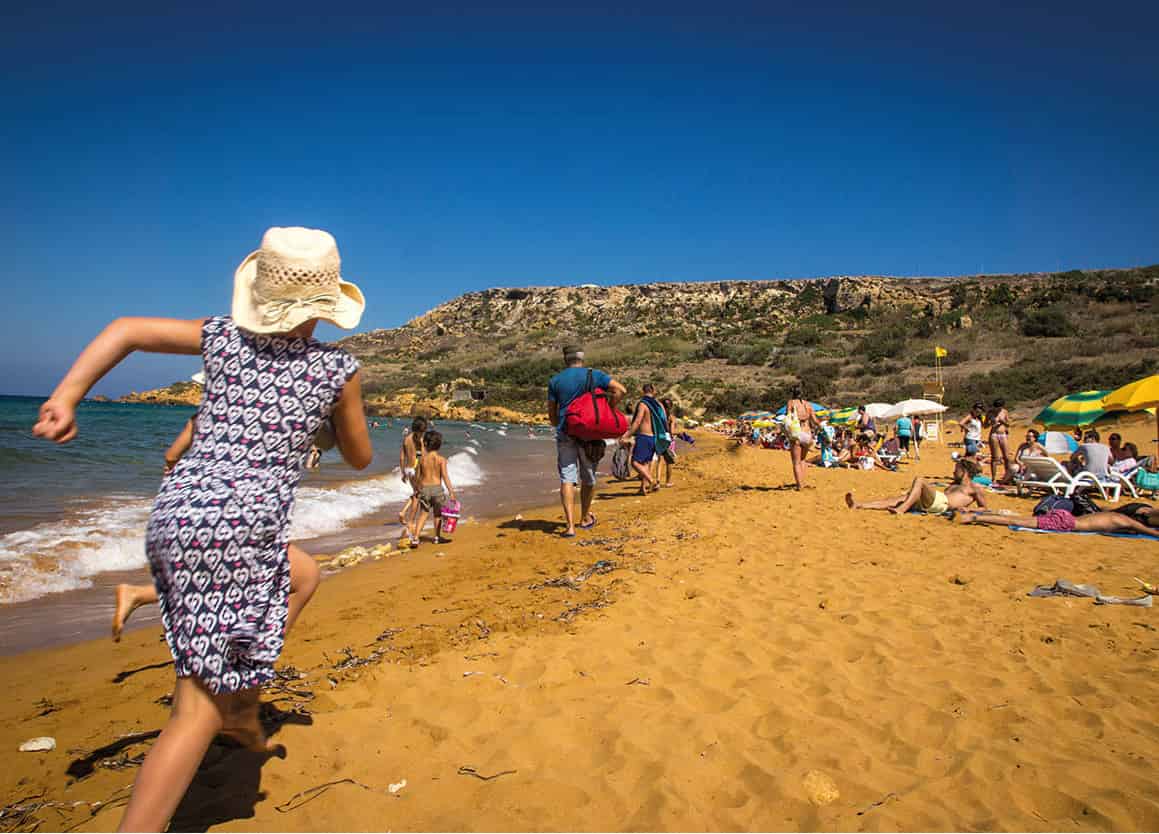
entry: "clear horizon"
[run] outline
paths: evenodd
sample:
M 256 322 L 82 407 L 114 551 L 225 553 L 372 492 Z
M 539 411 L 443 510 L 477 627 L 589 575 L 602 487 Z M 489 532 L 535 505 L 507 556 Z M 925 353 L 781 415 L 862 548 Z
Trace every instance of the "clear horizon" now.
M 2 137 L 9 321 L 0 342 L 0 393 L 46 395 L 86 341 L 117 315 L 201 316 L 228 312 L 233 269 L 270 225 L 307 225 L 331 230 L 341 246 L 345 272 L 369 297 L 360 331 L 397 326 L 462 293 L 497 287 L 815 278 L 857 274 L 923 277 L 1119 268 L 1159 263 L 1158 114 L 1146 104 L 1159 88 L 1159 66 L 1149 57 L 1159 14 L 1155 4 L 1057 5 L 1041 10 L 975 5 L 965 9 L 844 4 L 815 8 L 669 3 L 653 12 L 587 5 L 465 9 L 353 3 L 318 9 L 295 2 L 162 9 L 138 2 L 99 8 L 68 2 L 49 8 L 6 10 L 0 32 L 1 89 L 11 129 Z M 92 392 L 109 396 L 166 385 L 197 370 L 196 359 L 137 355 Z

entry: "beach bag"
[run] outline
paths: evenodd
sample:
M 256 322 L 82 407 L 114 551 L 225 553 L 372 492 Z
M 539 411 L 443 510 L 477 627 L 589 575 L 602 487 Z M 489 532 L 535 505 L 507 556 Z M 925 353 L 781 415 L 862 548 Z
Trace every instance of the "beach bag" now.
M 442 505 L 441 516 L 443 523 L 442 531 L 446 533 L 453 533 L 457 527 L 457 523 L 460 517 L 461 509 L 460 502 L 453 500 L 449 500 Z
M 1089 496 L 1085 490 L 1077 490 L 1072 494 L 1071 499 L 1073 506 L 1072 514 L 1077 517 L 1102 511 Z
M 620 445 L 612 456 L 611 469 L 613 477 L 619 480 L 627 480 L 631 478 L 630 457 L 630 452 L 628 448 Z
M 1037 516 L 1044 515 L 1049 512 L 1056 509 L 1065 511 L 1073 514 L 1075 507 L 1074 503 L 1071 499 L 1060 495 L 1050 494 L 1041 499 L 1034 508 L 1033 513 Z
M 626 433 L 628 425 L 626 416 L 614 408 L 603 389 L 593 386 L 593 372 L 589 369 L 584 393 L 575 398 L 569 405 L 565 414 L 564 430 L 569 436 L 582 440 L 601 440 L 617 438 Z

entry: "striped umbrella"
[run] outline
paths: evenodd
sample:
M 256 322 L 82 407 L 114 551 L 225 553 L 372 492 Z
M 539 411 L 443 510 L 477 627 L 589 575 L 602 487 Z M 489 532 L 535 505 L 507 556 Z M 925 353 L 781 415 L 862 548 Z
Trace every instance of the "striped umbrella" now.
M 1110 390 L 1090 390 L 1060 397 L 1045 408 L 1034 418 L 1034 422 L 1039 423 L 1048 428 L 1064 429 L 1091 425 L 1106 416 L 1108 412 L 1103 406 L 1103 398 Z
M 836 409 L 830 412 L 829 417 L 829 423 L 836 425 L 843 425 L 855 420 L 859 411 L 855 406 L 846 408 Z
M 750 411 L 740 415 L 739 419 L 747 420 L 763 419 L 772 416 L 771 412 L 765 411 Z
M 1107 393 L 1101 404 L 1107 408 L 1123 410 L 1131 412 L 1138 411 L 1148 411 L 1157 415 L 1157 442 L 1159 442 L 1159 414 L 1156 410 L 1159 405 L 1159 373 L 1136 381 Z

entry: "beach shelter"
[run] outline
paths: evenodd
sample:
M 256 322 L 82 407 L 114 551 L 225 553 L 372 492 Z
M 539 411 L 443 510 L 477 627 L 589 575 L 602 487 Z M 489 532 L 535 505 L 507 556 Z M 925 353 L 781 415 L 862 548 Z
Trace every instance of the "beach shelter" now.
M 1121 387 L 1107 394 L 1102 400 L 1102 407 L 1108 411 L 1126 411 L 1131 412 L 1155 409 L 1159 409 L 1159 374 L 1154 374 Z M 1157 443 L 1159 443 L 1159 411 L 1157 411 L 1156 427 L 1157 431 Z
M 1048 431 L 1041 437 L 1041 442 L 1046 449 L 1048 454 L 1055 455 L 1069 455 L 1077 450 L 1079 444 L 1074 437 L 1067 433 L 1058 431 Z
M 947 406 L 930 400 L 920 399 L 908 399 L 895 404 L 881 415 L 881 419 L 894 420 L 904 416 L 922 416 L 939 414 L 947 410 Z
M 764 419 L 773 415 L 767 411 L 749 411 L 740 415 L 739 419 L 744 420 L 749 420 Z
M 876 420 L 882 418 L 893 406 L 887 403 L 870 403 L 865 405 L 866 412 L 869 417 Z
M 1033 421 L 1047 428 L 1065 429 L 1091 425 L 1105 416 L 1109 412 L 1103 405 L 1103 398 L 1110 390 L 1089 390 L 1063 396 L 1055 400 L 1038 413 Z

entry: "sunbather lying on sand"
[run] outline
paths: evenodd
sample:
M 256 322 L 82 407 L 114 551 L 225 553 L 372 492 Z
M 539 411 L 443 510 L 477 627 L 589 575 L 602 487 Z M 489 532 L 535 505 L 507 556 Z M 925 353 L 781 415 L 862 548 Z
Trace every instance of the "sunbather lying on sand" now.
M 1053 509 L 1040 516 L 1009 516 L 976 511 L 959 511 L 954 518 L 955 523 L 965 524 L 976 523 L 1001 526 L 1014 526 L 1058 532 L 1135 533 L 1159 539 L 1159 530 L 1153 529 L 1128 516 L 1115 512 L 1098 512 L 1076 517 L 1064 509 Z
M 925 478 L 915 478 L 909 491 L 902 496 L 863 503 L 856 502 L 852 492 L 846 493 L 845 500 L 849 509 L 887 510 L 896 514 L 903 514 L 915 508 L 926 514 L 939 515 L 950 510 L 960 510 L 976 502 L 981 509 L 986 507 L 984 490 L 971 479 L 980 472 L 980 467 L 972 460 L 963 458 L 956 461 L 952 484 L 944 491 L 939 490 Z

